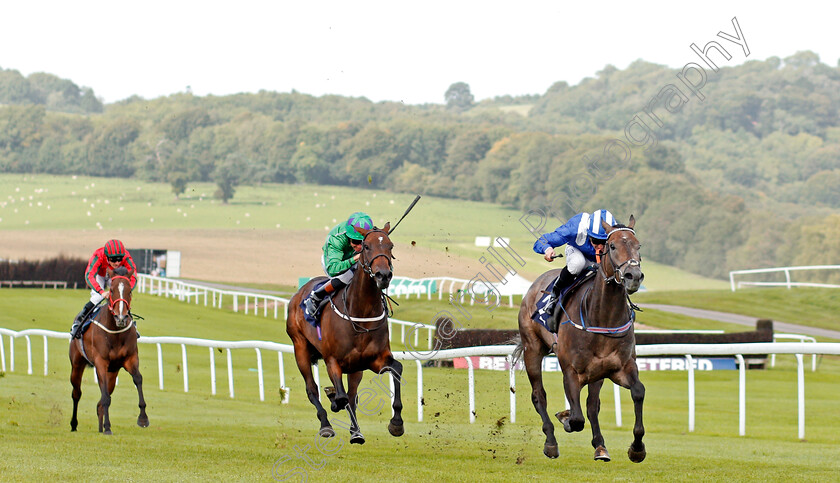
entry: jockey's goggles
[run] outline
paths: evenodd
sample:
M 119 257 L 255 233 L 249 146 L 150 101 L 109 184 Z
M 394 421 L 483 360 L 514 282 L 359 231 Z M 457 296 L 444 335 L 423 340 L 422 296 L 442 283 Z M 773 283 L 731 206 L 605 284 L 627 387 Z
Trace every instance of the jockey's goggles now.
M 108 261 L 113 262 L 122 262 L 124 258 L 123 256 L 119 255 L 117 256 L 115 256 L 107 257 Z

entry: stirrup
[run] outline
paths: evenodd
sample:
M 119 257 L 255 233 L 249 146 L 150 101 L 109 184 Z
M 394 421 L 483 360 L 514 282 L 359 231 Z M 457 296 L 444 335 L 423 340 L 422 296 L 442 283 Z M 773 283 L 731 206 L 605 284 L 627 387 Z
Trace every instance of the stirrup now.
M 315 315 L 320 304 L 320 299 L 317 303 L 315 300 L 314 294 L 310 294 L 304 302 L 306 316 L 307 315 L 311 317 L 315 317 Z

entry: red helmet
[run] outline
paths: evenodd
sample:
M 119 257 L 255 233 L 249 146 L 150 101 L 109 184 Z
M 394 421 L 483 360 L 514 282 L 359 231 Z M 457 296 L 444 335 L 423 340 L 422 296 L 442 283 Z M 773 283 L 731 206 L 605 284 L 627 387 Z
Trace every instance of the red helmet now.
M 105 254 L 107 259 L 116 261 L 121 260 L 126 256 L 126 251 L 123 243 L 119 240 L 113 239 L 115 240 L 109 240 L 105 245 Z

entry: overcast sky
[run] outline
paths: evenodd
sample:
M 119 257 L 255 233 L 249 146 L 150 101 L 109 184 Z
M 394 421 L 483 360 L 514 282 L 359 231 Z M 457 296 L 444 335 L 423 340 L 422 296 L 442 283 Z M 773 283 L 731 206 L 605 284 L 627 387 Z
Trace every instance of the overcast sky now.
M 835 67 L 840 56 L 836 3 L 801 0 L 770 7 L 774 2 L 686 2 L 436 1 L 204 1 L 91 1 L 47 2 L 31 0 L 3 2 L 0 32 L 0 67 L 23 73 L 48 72 L 91 88 L 108 104 L 135 94 L 149 99 L 185 91 L 189 85 L 195 95 L 222 95 L 263 90 L 286 92 L 293 90 L 314 95 L 333 94 L 410 103 L 443 103 L 443 94 L 452 82 L 467 82 L 477 100 L 501 95 L 542 94 L 557 80 L 575 84 L 610 64 L 623 69 L 636 58 L 677 68 L 698 59 L 688 46 L 718 40 L 733 57 L 722 65 L 734 66 L 746 60 L 741 48 L 716 36 L 718 32 L 735 33 L 731 20 L 736 16 L 750 51 L 749 61 L 788 56 L 802 49 L 817 52 L 823 62 Z

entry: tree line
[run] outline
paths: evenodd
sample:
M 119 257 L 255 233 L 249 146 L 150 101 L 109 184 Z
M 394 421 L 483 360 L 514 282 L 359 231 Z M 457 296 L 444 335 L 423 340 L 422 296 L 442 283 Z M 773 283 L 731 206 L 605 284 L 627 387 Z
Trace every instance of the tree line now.
M 619 216 L 637 215 L 647 257 L 705 275 L 724 277 L 729 270 L 794 263 L 839 263 L 840 253 L 834 234 L 840 235 L 840 70 L 822 63 L 811 51 L 784 58 L 772 58 L 724 68 L 704 89 L 706 101 L 687 104 L 682 111 L 663 118 L 656 145 L 633 150 L 630 160 L 604 155 L 604 144 L 622 135 L 624 127 L 674 75 L 673 69 L 639 60 L 623 70 L 610 66 L 572 87 L 560 81 L 541 95 L 499 97 L 475 102 L 466 83 L 455 83 L 441 96 L 444 103 L 412 106 L 357 98 L 269 92 L 200 97 L 184 93 L 148 100 L 135 97 L 101 107 L 44 100 L 42 76 L 29 75 L 29 95 L 11 70 L 0 75 L 0 171 L 126 177 L 169 183 L 176 197 L 192 182 L 211 181 L 218 185 L 217 196 L 226 201 L 234 198 L 237 185 L 254 183 L 313 183 L 373 188 L 499 203 L 524 210 L 550 206 L 557 223 L 579 211 L 605 207 Z M 79 100 L 95 95 L 81 89 Z

